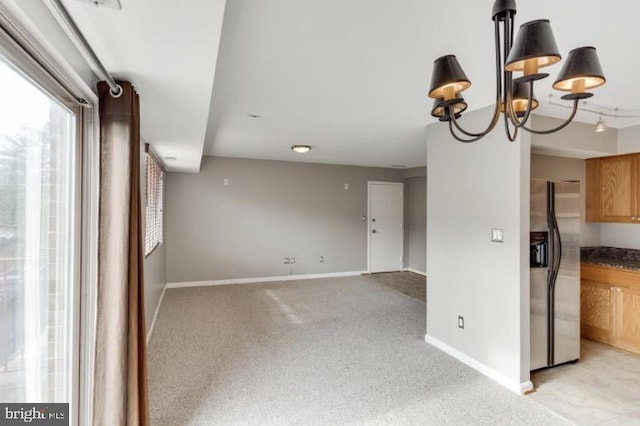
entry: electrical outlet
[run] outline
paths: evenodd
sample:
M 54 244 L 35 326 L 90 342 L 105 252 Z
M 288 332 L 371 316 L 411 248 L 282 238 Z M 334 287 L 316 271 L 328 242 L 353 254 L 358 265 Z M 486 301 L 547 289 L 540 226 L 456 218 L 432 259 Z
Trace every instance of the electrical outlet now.
M 325 261 L 325 257 L 324 256 L 320 256 L 319 262 L 322 263 L 326 262 Z
M 223 185 L 225 186 L 229 186 L 230 182 L 229 178 L 224 178 L 223 181 Z
M 491 238 L 492 242 L 497 242 L 501 243 L 504 242 L 504 230 L 499 228 L 492 228 Z
M 291 261 L 290 257 L 284 257 L 283 260 L 283 264 L 290 264 L 291 262 Z
M 349 190 L 349 185 L 350 184 L 346 183 L 344 185 L 344 190 Z
M 295 257 L 291 257 L 290 259 L 290 263 L 293 264 L 297 263 L 296 262 L 296 258 Z
M 458 316 L 458 326 L 460 329 L 464 329 L 464 317 L 462 316 Z

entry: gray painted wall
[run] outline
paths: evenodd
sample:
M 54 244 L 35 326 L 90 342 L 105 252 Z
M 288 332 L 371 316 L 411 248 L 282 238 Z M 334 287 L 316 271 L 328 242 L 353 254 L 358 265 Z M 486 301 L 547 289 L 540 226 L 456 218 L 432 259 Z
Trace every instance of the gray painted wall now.
M 437 123 L 428 126 L 427 145 L 427 271 L 429 283 L 427 287 L 427 337 L 457 350 L 495 372 L 505 384 L 515 390 L 529 380 L 529 279 L 528 248 L 529 226 L 529 163 L 530 141 L 525 134 L 513 143 L 507 141 L 502 128 L 498 128 L 480 141 L 471 144 L 459 143 L 450 136 L 447 124 Z M 481 129 L 492 115 L 492 107 L 466 113 L 461 125 L 473 129 Z M 504 243 L 491 242 L 491 228 L 504 228 Z M 458 328 L 457 315 L 465 316 L 465 330 Z
M 145 314 L 147 334 L 152 324 L 153 318 L 160 302 L 160 298 L 163 290 L 166 285 L 165 250 L 166 245 L 161 243 L 144 261 L 144 292 Z M 145 207 L 146 159 L 144 141 L 141 144 L 141 195 L 142 211 L 144 216 Z M 143 236 L 145 231 L 145 221 L 143 215 L 142 226 Z M 166 226 L 165 228 L 165 236 L 166 234 Z
M 404 267 L 413 269 L 422 272 L 426 272 L 426 176 L 405 178 L 405 222 Z
M 166 238 L 167 278 L 169 282 L 184 282 L 321 273 L 356 271 L 366 270 L 367 237 L 366 224 L 361 217 L 367 214 L 367 181 L 403 181 L 402 171 L 393 169 L 359 167 L 215 157 L 205 157 L 199 174 L 168 173 L 166 191 Z M 286 256 L 296 256 L 296 265 L 285 265 L 281 259 Z M 325 256 L 325 263 L 319 263 L 320 256 Z M 349 184 L 349 189 L 345 191 L 344 184 Z
M 531 154 L 531 179 L 544 179 L 553 181 L 576 180 L 580 181 L 581 193 L 582 200 L 581 205 L 581 215 L 580 242 L 581 246 L 595 246 L 600 245 L 600 224 L 585 223 L 585 161 L 580 159 Z

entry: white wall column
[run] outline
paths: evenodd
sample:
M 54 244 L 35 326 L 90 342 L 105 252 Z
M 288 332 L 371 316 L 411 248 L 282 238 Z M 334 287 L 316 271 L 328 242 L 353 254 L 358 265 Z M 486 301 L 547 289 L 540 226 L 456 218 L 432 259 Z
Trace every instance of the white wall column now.
M 501 123 L 493 132 L 478 142 L 467 144 L 455 141 L 450 135 L 447 125 L 436 123 L 428 127 L 427 138 L 427 340 L 516 392 L 524 392 L 532 386 L 529 380 L 529 275 L 528 252 L 529 224 L 529 176 L 530 138 L 526 135 L 513 142 L 507 140 Z M 482 129 L 494 111 L 491 107 L 465 114 L 460 123 L 474 131 Z M 492 228 L 504 229 L 504 242 L 491 242 Z M 458 316 L 464 317 L 464 329 L 458 328 Z

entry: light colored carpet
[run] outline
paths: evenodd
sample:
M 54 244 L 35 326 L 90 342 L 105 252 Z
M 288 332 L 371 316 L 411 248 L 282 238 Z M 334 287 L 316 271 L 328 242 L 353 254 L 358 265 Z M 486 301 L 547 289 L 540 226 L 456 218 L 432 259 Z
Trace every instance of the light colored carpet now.
M 424 342 L 426 304 L 363 277 L 354 277 L 249 285 L 236 285 L 166 290 L 149 349 L 150 406 L 152 425 L 267 424 L 421 424 L 540 425 L 565 424 L 563 420 L 528 398 L 516 395 Z

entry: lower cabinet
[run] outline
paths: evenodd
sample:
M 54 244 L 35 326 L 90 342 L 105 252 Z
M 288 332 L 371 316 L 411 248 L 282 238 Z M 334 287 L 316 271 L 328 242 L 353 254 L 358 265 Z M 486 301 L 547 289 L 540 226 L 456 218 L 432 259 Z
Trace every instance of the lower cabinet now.
M 582 264 L 581 269 L 581 332 L 584 337 L 609 344 L 636 353 L 640 353 L 640 272 Z
M 640 353 L 640 288 L 633 288 L 617 287 L 615 297 L 616 331 L 614 343 L 624 349 L 638 353 Z
M 610 285 L 581 279 L 581 333 L 583 337 L 608 343 L 613 341 L 615 321 L 614 310 L 615 300 L 614 293 L 616 288 Z

